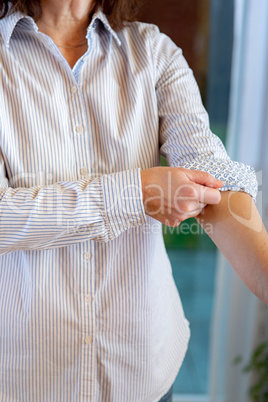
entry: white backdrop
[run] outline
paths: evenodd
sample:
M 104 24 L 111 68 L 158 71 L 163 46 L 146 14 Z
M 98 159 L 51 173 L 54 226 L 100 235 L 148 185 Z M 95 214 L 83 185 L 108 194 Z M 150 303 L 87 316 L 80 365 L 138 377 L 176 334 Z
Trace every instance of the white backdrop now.
M 254 166 L 258 173 L 259 185 L 258 208 L 262 215 L 267 229 L 268 225 L 268 0 L 235 0 L 235 19 L 233 60 L 229 123 L 227 147 L 229 155 L 234 159 Z M 216 298 L 212 334 L 211 363 L 211 387 L 210 402 L 248 402 L 247 392 L 251 378 L 242 373 L 241 366 L 234 366 L 233 359 L 239 355 L 243 356 L 245 364 L 248 360 L 253 349 L 263 338 L 268 339 L 268 318 L 267 307 L 254 296 L 244 285 L 233 271 L 225 259 L 219 254 L 216 287 Z

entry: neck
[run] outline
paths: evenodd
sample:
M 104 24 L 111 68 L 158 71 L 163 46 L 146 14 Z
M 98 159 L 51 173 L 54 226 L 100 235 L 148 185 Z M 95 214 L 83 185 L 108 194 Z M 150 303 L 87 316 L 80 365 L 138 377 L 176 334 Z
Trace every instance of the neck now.
M 93 10 L 94 6 L 93 0 L 41 0 L 42 12 L 41 17 L 36 22 L 40 31 L 51 37 L 59 47 L 66 48 L 72 48 L 81 46 L 85 42 L 85 38 L 87 30 Z

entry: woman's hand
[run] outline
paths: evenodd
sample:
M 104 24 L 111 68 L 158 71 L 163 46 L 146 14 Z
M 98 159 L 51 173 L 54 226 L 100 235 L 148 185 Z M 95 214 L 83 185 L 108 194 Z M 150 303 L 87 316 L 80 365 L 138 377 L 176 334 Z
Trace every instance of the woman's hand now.
M 224 184 L 209 174 L 204 172 L 181 168 L 163 167 L 156 167 L 141 171 L 141 176 L 143 196 L 143 201 L 146 214 L 166 225 L 173 227 L 177 226 L 186 219 L 191 217 L 195 217 L 200 214 L 204 207 L 208 204 L 217 204 L 221 201 L 221 196 L 218 188 Z

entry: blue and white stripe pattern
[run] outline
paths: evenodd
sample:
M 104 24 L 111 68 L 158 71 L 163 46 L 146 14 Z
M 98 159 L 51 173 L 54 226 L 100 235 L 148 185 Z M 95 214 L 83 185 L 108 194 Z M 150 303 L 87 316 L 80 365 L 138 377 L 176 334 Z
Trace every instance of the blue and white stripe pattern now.
M 209 130 L 207 116 L 192 74 L 178 48 L 154 26 L 138 23 L 128 24 L 119 34 L 113 31 L 100 10 L 94 16 L 88 29 L 88 50 L 72 70 L 52 40 L 40 32 L 33 20 L 18 13 L 9 16 L 0 22 L 0 395 L 0 401 L 55 402 L 77 401 L 86 402 L 156 402 L 169 390 L 183 361 L 189 338 L 189 325 L 185 318 L 163 242 L 160 224 L 144 214 L 139 170 L 158 165 L 160 152 L 165 155 L 170 165 L 191 167 L 212 170 L 220 163 L 219 179 L 225 167 L 232 177 L 232 185 L 226 185 L 226 189 L 241 187 L 254 196 L 255 179 L 242 181 L 247 169 L 241 164 L 238 172 L 229 160 L 221 143 Z

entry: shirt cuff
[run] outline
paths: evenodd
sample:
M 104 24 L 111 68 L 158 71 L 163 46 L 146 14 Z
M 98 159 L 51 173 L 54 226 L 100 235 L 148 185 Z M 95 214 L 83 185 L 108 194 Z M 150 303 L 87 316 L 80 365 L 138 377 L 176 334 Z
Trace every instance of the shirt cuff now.
M 214 177 L 222 181 L 225 184 L 218 190 L 225 191 L 229 190 L 234 191 L 240 191 L 245 192 L 249 194 L 253 197 L 255 203 L 258 190 L 258 184 L 254 168 L 248 165 L 228 159 L 216 160 L 210 159 L 204 160 L 200 159 L 196 159 L 180 166 L 188 169 L 204 171 L 210 173 Z
M 108 230 L 110 233 L 110 238 L 114 238 L 120 235 L 124 231 L 132 227 L 141 225 L 146 223 L 146 219 L 143 202 L 142 190 L 140 172 L 140 168 L 101 176 L 101 182 L 107 225 L 108 223 Z

